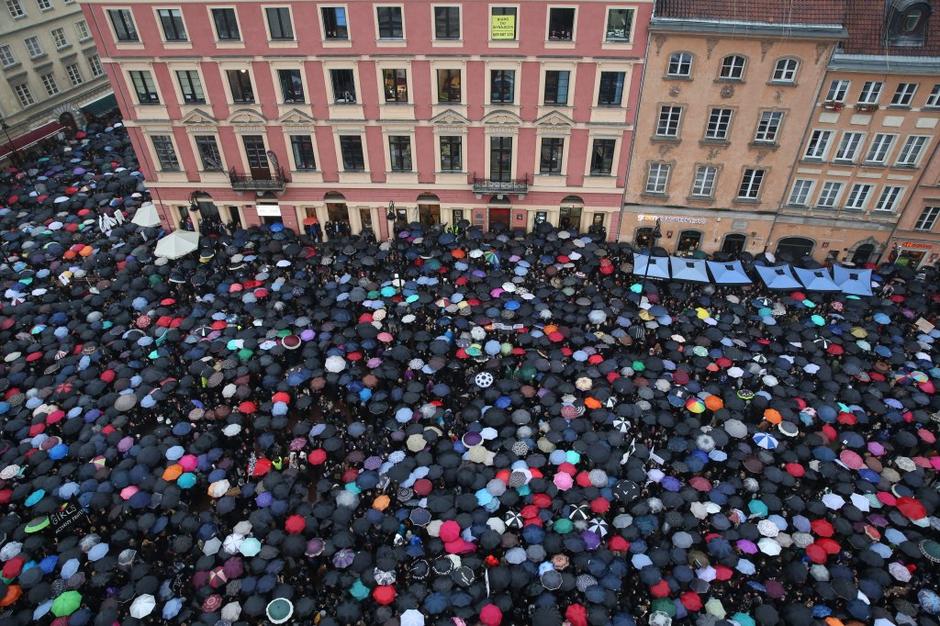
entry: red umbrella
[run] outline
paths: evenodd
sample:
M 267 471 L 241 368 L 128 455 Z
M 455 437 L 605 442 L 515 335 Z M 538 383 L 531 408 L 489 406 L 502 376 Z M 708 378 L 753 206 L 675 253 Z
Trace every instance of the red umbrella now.
M 268 473 L 272 469 L 272 464 L 270 460 L 266 458 L 261 458 L 256 461 L 252 476 L 257 477 L 262 476 Z
M 325 450 L 318 448 L 310 452 L 307 457 L 308 462 L 312 465 L 321 465 L 325 462 L 327 458 L 327 454 Z
M 786 464 L 785 468 L 788 473 L 792 476 L 799 478 L 805 475 L 805 469 L 801 464 L 791 462 Z
M 394 587 L 390 585 L 380 585 L 373 590 L 372 595 L 376 602 L 381 605 L 389 605 L 394 602 L 397 593 Z
M 19 575 L 25 562 L 26 562 L 24 556 L 17 555 L 6 562 L 2 569 L 2 576 L 7 579 L 12 579 Z
M 295 514 L 288 517 L 285 522 L 285 531 L 290 534 L 300 534 L 305 529 L 306 523 L 304 519 L 301 515 Z
M 582 604 L 573 604 L 568 607 L 565 612 L 565 617 L 567 621 L 572 626 L 588 626 L 588 617 L 586 609 Z
M 242 401 L 238 406 L 238 411 L 244 414 L 249 415 L 255 413 L 257 409 L 257 405 L 253 402 L 249 401 Z
M 823 564 L 827 561 L 828 555 L 823 547 L 816 543 L 813 543 L 806 547 L 806 553 L 812 562 L 819 564 Z
M 650 592 L 653 597 L 659 598 L 663 598 L 667 597 L 670 593 L 670 589 L 668 584 L 665 580 L 661 580 L 654 585 L 650 587 Z
M 827 350 L 830 354 L 835 355 L 841 355 L 845 352 L 843 348 L 840 344 L 832 343 L 828 346 Z
M 824 519 L 818 519 L 811 522 L 811 526 L 812 532 L 821 537 L 831 537 L 834 533 L 834 529 L 831 523 Z
M 498 626 L 501 624 L 503 615 L 501 610 L 495 604 L 487 604 L 482 608 L 480 615 L 480 622 L 487 626 Z
M 680 601 L 687 610 L 695 612 L 699 611 L 703 608 L 703 604 L 699 595 L 692 591 L 688 591 L 680 595 Z
M 841 549 L 841 547 L 837 542 L 832 539 L 828 538 L 822 538 L 818 540 L 817 539 L 816 544 L 823 548 L 828 554 L 833 555 L 838 554 Z
M 922 503 L 914 498 L 905 496 L 897 498 L 896 505 L 903 515 L 912 520 L 918 520 L 926 517 L 926 510 Z

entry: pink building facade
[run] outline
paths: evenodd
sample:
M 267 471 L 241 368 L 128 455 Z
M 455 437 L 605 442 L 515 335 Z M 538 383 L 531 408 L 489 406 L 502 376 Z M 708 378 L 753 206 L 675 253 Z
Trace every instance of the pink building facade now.
M 604 228 L 611 238 L 617 232 L 643 68 L 652 3 L 581 0 L 574 2 L 409 1 L 405 2 L 161 2 L 92 0 L 82 5 L 165 227 L 174 228 L 188 215 L 195 223 L 217 211 L 222 221 L 248 225 L 280 221 L 295 230 L 312 221 L 342 223 L 353 233 L 370 227 L 379 239 L 389 236 L 389 203 L 407 221 L 453 223 L 463 218 L 478 226 L 530 229 L 541 220 L 570 229 Z

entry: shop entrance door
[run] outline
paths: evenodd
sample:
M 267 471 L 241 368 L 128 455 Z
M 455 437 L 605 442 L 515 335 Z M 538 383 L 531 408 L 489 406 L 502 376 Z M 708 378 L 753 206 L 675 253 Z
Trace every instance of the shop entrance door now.
M 489 230 L 500 229 L 508 230 L 510 226 L 510 209 L 506 208 L 489 208 Z

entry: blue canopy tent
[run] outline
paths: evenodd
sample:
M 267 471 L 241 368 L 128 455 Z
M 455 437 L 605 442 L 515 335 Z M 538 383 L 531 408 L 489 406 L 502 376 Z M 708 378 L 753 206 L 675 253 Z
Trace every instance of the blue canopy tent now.
M 669 266 L 669 257 L 652 257 L 652 262 L 649 261 L 649 255 L 634 254 L 634 265 L 633 274 L 642 276 L 646 275 L 650 278 L 670 279 Z M 647 266 L 649 264 L 649 271 L 647 275 Z
M 839 287 L 832 279 L 827 269 L 823 268 L 813 269 L 795 268 L 796 275 L 803 284 L 806 289 L 812 291 L 839 291 Z
M 719 262 L 715 261 L 708 261 L 707 265 L 714 279 L 714 282 L 718 284 L 750 284 L 752 281 L 747 275 L 740 261 Z
M 849 295 L 868 296 L 874 295 L 871 286 L 873 270 L 867 269 L 848 268 L 840 265 L 833 266 L 834 281 L 842 292 Z
M 801 283 L 794 277 L 789 264 L 784 264 L 779 266 L 765 266 L 755 265 L 755 268 L 766 286 L 771 289 L 797 289 L 802 288 Z
M 672 278 L 675 280 L 683 280 L 697 282 L 710 283 L 706 269 L 706 261 L 699 259 L 692 259 L 676 257 L 669 258 Z

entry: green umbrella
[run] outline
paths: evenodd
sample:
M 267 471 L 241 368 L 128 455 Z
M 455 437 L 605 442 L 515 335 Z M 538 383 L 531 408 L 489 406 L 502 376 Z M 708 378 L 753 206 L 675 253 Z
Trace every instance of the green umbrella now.
M 640 372 L 645 371 L 646 367 L 644 363 L 638 360 L 634 360 L 631 365 L 631 368 L 636 372 Z M 706 353 L 707 355 L 707 350 Z
M 34 533 L 40 531 L 44 529 L 50 525 L 50 520 L 48 516 L 44 516 L 35 518 L 28 523 L 25 528 L 25 533 Z
M 63 593 L 55 598 L 52 604 L 51 611 L 56 617 L 61 617 L 70 615 L 78 609 L 82 601 L 82 596 L 76 591 L 72 590 Z
M 666 614 L 670 617 L 675 617 L 677 612 L 673 600 L 666 598 L 661 598 L 653 601 L 651 608 L 653 612 L 658 611 Z
M 565 534 L 570 533 L 573 529 L 573 524 L 571 520 L 566 518 L 562 518 L 554 521 L 553 526 L 553 530 L 557 533 L 561 534 Z

